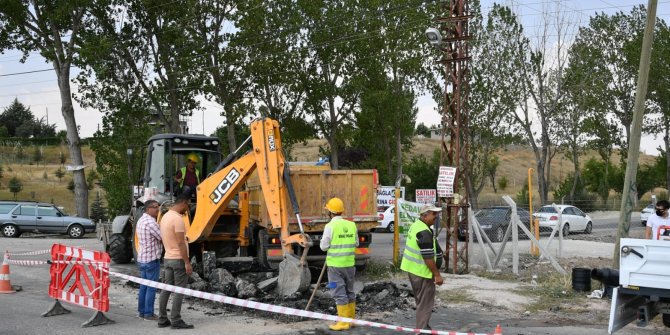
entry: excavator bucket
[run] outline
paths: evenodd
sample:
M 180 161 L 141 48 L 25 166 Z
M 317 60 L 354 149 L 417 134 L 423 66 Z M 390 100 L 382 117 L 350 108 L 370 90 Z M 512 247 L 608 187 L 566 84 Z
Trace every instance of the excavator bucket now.
M 284 296 L 289 296 L 294 294 L 297 292 L 303 292 L 307 290 L 311 281 L 311 274 L 307 265 L 302 263 L 300 258 L 293 254 L 286 253 L 283 261 L 279 265 L 278 292 Z

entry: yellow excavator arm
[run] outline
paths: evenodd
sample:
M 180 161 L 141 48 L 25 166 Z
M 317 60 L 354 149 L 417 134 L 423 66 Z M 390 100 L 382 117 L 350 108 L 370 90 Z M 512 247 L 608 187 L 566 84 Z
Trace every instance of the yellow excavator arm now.
M 290 236 L 288 229 L 288 212 L 286 200 L 286 187 L 284 176 L 288 171 L 281 147 L 280 127 L 277 121 L 267 118 L 254 120 L 250 125 L 252 146 L 252 150 L 241 157 L 228 163 L 230 157 L 223 161 L 224 166 L 201 182 L 197 188 L 197 200 L 196 213 L 186 234 L 189 243 L 204 240 L 208 237 L 217 221 L 242 186 L 255 170 L 257 170 L 272 227 L 280 230 L 284 254 L 292 252 L 291 243 L 298 243 L 304 247 L 309 243 L 304 233 Z

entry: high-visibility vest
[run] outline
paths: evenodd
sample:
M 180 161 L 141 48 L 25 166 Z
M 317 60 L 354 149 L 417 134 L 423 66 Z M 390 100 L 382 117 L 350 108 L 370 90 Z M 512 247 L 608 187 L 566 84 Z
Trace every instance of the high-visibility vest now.
M 181 170 L 181 176 L 182 176 L 181 180 L 179 184 L 179 187 L 182 189 L 185 178 L 186 171 L 186 167 L 182 167 Z M 198 184 L 200 183 L 199 171 L 196 167 L 195 171 L 196 177 Z
M 330 227 L 332 234 L 332 239 L 327 253 L 326 262 L 327 266 L 334 267 L 351 267 L 355 265 L 355 253 L 357 229 L 355 223 L 344 219 L 339 219 L 331 220 L 326 226 L 326 228 Z
M 403 253 L 403 257 L 401 263 L 401 270 L 411 273 L 420 277 L 431 279 L 433 278 L 432 272 L 426 264 L 422 255 L 421 256 L 420 248 L 417 242 L 417 233 L 424 231 L 430 231 L 429 227 L 423 222 L 417 219 L 410 227 L 406 241 L 406 246 Z M 433 247 L 434 255 L 436 255 L 436 249 L 435 240 L 433 237 Z

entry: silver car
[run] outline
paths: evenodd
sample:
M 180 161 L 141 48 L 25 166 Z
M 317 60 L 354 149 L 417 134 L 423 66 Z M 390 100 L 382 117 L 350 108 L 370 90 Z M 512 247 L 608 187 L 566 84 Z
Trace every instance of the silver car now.
M 68 216 L 52 204 L 24 201 L 0 201 L 0 230 L 5 237 L 18 237 L 25 232 L 68 234 L 72 238 L 80 238 L 86 233 L 95 232 L 97 226 L 90 219 Z

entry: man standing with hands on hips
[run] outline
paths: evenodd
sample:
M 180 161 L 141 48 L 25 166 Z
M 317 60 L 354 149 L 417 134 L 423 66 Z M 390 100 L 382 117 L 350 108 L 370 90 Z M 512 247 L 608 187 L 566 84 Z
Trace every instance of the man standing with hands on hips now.
M 420 216 L 409 228 L 402 260 L 401 265 L 401 270 L 407 271 L 416 302 L 416 329 L 431 329 L 429 323 L 434 305 L 435 294 L 436 290 L 435 285 L 443 285 L 443 279 L 435 263 L 437 251 L 435 239 L 430 228 L 435 222 L 442 209 L 431 205 L 424 205 L 419 212 Z
M 182 287 L 187 287 L 189 277 L 192 273 L 192 267 L 189 259 L 188 250 L 188 246 L 185 235 L 185 224 L 181 216 L 189 210 L 190 198 L 190 194 L 183 193 L 178 195 L 173 205 L 170 209 L 162 218 L 160 226 L 163 244 L 165 248 L 164 265 L 164 283 L 171 285 Z M 186 323 L 182 320 L 180 312 L 183 298 L 183 295 L 175 293 L 172 304 L 170 319 L 167 318 L 167 305 L 171 292 L 164 289 L 160 294 L 159 303 L 159 310 L 158 327 L 161 328 L 170 326 L 174 329 L 190 329 L 195 327 Z
M 324 229 L 320 245 L 320 249 L 327 252 L 326 263 L 328 270 L 328 280 L 330 285 L 335 285 L 330 289 L 335 300 L 338 314 L 339 317 L 355 318 L 355 308 L 356 296 L 354 290 L 355 264 L 355 250 L 358 245 L 358 239 L 357 228 L 354 222 L 343 219 L 344 205 L 341 199 L 334 197 L 329 200 L 325 206 L 329 213 L 331 219 Z M 338 331 L 350 329 L 351 325 L 349 322 L 341 322 L 341 321 L 329 326 L 330 329 Z

